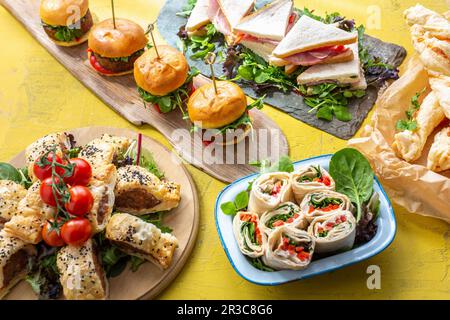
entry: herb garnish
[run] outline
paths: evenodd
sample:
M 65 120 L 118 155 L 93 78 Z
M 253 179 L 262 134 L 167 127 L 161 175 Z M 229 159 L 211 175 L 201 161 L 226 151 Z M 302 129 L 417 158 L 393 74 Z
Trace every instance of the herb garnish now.
M 396 124 L 396 129 L 399 131 L 406 131 L 404 130 L 415 131 L 417 128 L 417 122 L 415 118 L 416 113 L 420 108 L 419 98 L 421 94 L 426 90 L 424 88 L 422 91 L 415 94 L 411 99 L 411 105 L 409 109 L 405 112 L 406 116 L 406 120 L 404 119 L 399 120 Z

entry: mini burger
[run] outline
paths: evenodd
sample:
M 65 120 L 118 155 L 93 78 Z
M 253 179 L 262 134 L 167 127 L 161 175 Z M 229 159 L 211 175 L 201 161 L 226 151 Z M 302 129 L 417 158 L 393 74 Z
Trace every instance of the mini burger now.
M 110 76 L 118 76 L 134 72 L 133 71 L 134 62 L 143 54 L 148 41 L 144 29 L 137 24 L 129 20 L 116 18 L 114 23 L 113 19 L 104 20 L 93 27 L 89 35 L 88 44 L 88 56 L 90 64 L 96 71 L 103 75 Z
M 164 45 L 157 45 L 157 52 L 154 47 L 146 51 L 134 64 L 134 75 L 138 88 L 139 93 L 145 102 L 153 103 L 160 113 L 167 113 L 179 107 L 182 112 L 184 117 L 186 117 L 183 107 L 183 103 L 188 99 L 190 94 L 193 89 L 192 80 L 199 72 L 195 69 L 190 69 L 187 61 L 185 57 L 181 52 L 170 46 Z
M 40 15 L 43 27 L 46 33 L 57 45 L 64 46 L 74 46 L 82 43 L 87 40 L 89 32 L 93 25 L 93 19 L 89 10 L 89 4 L 88 0 L 41 0 L 40 5 Z
M 191 96 L 188 102 L 188 112 L 190 120 L 194 123 L 194 128 L 202 129 L 202 134 L 204 142 L 216 142 L 223 145 L 237 144 L 247 136 L 252 128 L 252 120 L 248 111 L 254 107 L 261 109 L 263 105 L 263 97 L 248 105 L 245 94 L 239 86 L 229 81 L 216 81 L 217 93 L 213 83 L 206 84 L 196 90 Z M 205 130 L 214 129 L 213 139 L 205 138 Z

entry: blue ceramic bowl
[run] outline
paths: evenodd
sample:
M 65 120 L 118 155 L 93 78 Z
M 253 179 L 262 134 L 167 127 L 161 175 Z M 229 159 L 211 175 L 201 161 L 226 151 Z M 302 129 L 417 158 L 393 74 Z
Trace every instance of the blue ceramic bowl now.
M 240 251 L 234 236 L 232 226 L 232 217 L 224 214 L 219 206 L 224 202 L 233 201 L 237 194 L 247 188 L 249 182 L 255 179 L 257 173 L 249 176 L 242 178 L 225 187 L 218 196 L 215 207 L 215 211 L 216 227 L 220 237 L 221 243 L 230 262 L 237 273 L 242 277 L 248 281 L 260 285 L 277 285 L 297 280 L 308 278 L 345 267 L 362 261 L 370 258 L 378 254 L 388 247 L 394 239 L 396 231 L 396 222 L 392 206 L 386 194 L 378 180 L 375 177 L 374 184 L 374 191 L 380 195 L 380 209 L 379 216 L 377 221 L 378 229 L 377 233 L 371 241 L 363 245 L 348 251 L 314 261 L 306 269 L 298 271 L 286 270 L 282 271 L 268 272 L 261 271 L 252 266 L 247 259 Z M 332 155 L 323 155 L 294 163 L 295 170 L 301 166 L 314 165 L 320 165 L 327 170 Z

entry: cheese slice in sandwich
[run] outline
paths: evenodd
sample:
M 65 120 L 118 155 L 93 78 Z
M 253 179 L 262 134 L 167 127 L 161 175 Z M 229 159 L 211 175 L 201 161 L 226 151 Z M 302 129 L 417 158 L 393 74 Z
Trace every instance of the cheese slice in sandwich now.
M 287 33 L 290 27 L 295 23 L 296 15 L 293 11 L 293 4 L 292 0 L 276 0 L 258 10 L 242 19 L 240 23 L 233 29 L 237 36 L 236 43 L 239 43 L 248 48 L 268 62 L 272 52 Z
M 326 24 L 311 18 L 305 15 L 303 15 L 292 28 L 286 36 L 273 51 L 273 58 L 271 58 L 271 64 L 278 66 L 283 66 L 289 64 L 308 66 L 319 64 L 335 63 L 349 61 L 353 59 L 353 53 L 346 45 L 357 42 L 357 34 L 344 31 L 332 25 Z
M 314 85 L 322 83 L 336 83 L 344 85 L 349 85 L 354 89 L 366 89 L 367 85 L 360 63 L 358 46 L 358 42 L 348 46 L 354 57 L 354 59 L 350 61 L 331 64 L 316 65 L 309 68 L 297 77 L 297 81 L 299 85 Z
M 186 25 L 186 31 L 188 32 L 188 36 L 201 35 L 205 35 L 206 31 L 205 26 L 211 22 L 208 14 L 209 4 L 210 0 L 197 0 L 197 1 L 190 15 Z
M 255 0 L 209 0 L 208 15 L 210 20 L 214 25 L 218 31 L 224 35 L 228 43 L 232 43 L 234 38 L 233 31 L 237 24 L 248 14 L 253 10 L 255 4 Z

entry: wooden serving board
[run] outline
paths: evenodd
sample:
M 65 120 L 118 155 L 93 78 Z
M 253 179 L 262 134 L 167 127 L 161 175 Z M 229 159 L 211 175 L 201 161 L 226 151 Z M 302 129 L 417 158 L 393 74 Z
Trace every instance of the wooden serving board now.
M 181 201 L 178 207 L 165 214 L 163 223 L 173 229 L 173 233 L 179 241 L 179 246 L 176 250 L 173 259 L 172 264 L 167 270 L 163 270 L 151 263 L 144 263 L 136 272 L 132 272 L 128 267 L 117 277 L 109 279 L 110 290 L 109 299 L 120 300 L 150 299 L 155 297 L 171 283 L 184 266 L 195 244 L 199 225 L 199 206 L 198 197 L 195 185 L 186 168 L 173 155 L 170 151 L 158 142 L 143 135 L 142 142 L 142 147 L 152 153 L 158 166 L 165 174 L 165 178 L 181 184 Z M 73 134 L 78 145 L 82 145 L 100 136 L 104 133 L 137 139 L 137 132 L 125 129 L 102 127 L 78 128 L 68 131 Z M 22 281 L 7 295 L 5 299 L 18 300 L 24 300 L 37 299 L 28 283 Z M 9 162 L 18 168 L 25 165 L 24 150 Z
M 230 182 L 255 171 L 255 168 L 245 164 L 250 161 L 268 158 L 275 160 L 281 156 L 290 153 L 287 141 L 279 126 L 259 110 L 252 110 L 251 115 L 254 121 L 254 134 L 250 137 L 245 139 L 237 148 L 237 152 L 224 148 L 217 148 L 213 153 L 206 151 L 201 139 L 190 139 L 186 141 L 185 137 L 193 135 L 187 134 L 181 139 L 178 131 L 174 135 L 174 130 L 179 129 L 190 130 L 191 124 L 187 121 L 182 119 L 180 111 L 176 110 L 168 114 L 160 114 L 151 106 L 145 107 L 137 92 L 135 81 L 132 75 L 117 77 L 104 77 L 95 72 L 87 63 L 86 43 L 76 47 L 67 48 L 55 45 L 47 36 L 42 28 L 39 13 L 39 0 L 0 0 L 0 4 L 6 8 L 36 39 L 47 50 L 71 73 L 82 83 L 110 107 L 122 116 L 135 125 L 149 124 L 162 133 L 185 160 L 216 178 L 225 182 Z M 195 86 L 205 83 L 208 79 L 202 76 L 195 78 Z M 238 154 L 241 161 L 235 162 Z M 264 141 L 262 149 L 259 141 Z M 255 148 L 257 152 L 251 152 L 250 149 Z

